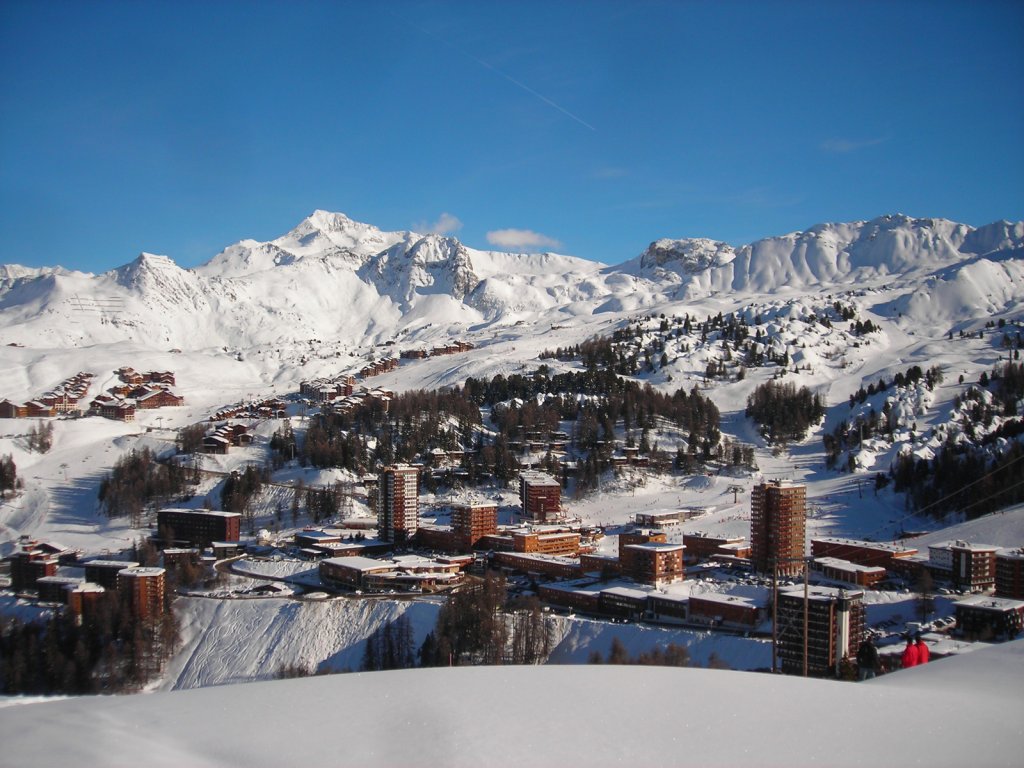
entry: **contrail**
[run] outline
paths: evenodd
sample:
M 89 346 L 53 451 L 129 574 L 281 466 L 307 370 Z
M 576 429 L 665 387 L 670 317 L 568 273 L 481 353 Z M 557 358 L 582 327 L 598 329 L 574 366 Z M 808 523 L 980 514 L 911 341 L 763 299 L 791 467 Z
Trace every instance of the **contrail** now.
M 425 35 L 430 37 L 456 52 L 505 79 L 514 85 L 570 118 L 588 129 L 596 132 L 596 128 L 587 122 L 547 97 L 501 70 L 485 61 L 463 50 L 447 40 L 436 35 L 428 30 L 418 26 L 399 16 L 390 9 L 386 9 L 389 14 L 403 23 Z
M 564 114 L 592 131 L 596 131 L 596 128 L 560 105 L 490 64 L 470 54 L 460 51 L 464 55 L 486 68 L 494 72 L 533 96 Z

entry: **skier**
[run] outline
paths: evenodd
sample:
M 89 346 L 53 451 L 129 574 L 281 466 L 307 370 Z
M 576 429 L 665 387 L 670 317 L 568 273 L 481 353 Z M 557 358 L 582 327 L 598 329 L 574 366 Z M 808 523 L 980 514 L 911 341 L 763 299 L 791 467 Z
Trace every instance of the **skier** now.
M 917 665 L 919 660 L 917 647 L 914 644 L 913 637 L 907 634 L 907 644 L 902 654 L 901 660 L 903 668 L 908 668 Z
M 916 638 L 916 649 L 918 658 L 917 663 L 920 664 L 925 664 L 929 662 L 930 656 L 930 650 L 923 640 L 921 633 L 917 633 Z
M 871 637 L 867 637 L 859 646 L 856 657 L 858 665 L 859 679 L 861 681 L 873 678 L 876 676 L 879 661 L 878 652 Z

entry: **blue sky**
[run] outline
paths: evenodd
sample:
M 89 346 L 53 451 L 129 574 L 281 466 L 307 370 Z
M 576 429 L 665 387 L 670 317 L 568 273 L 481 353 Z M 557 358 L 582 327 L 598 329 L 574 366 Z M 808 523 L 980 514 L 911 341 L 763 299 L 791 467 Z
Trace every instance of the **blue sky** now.
M 129 261 L 142 250 L 169 255 L 184 267 L 198 265 L 240 238 L 273 239 L 319 207 L 388 229 L 448 230 L 473 248 L 552 249 L 613 264 L 633 257 L 658 237 L 713 237 L 736 245 L 830 221 L 865 219 L 888 213 L 948 218 L 974 225 L 1024 217 L 1024 3 L 1018 2 L 429 2 L 6 2 L 0 7 L 0 262 L 102 271 Z

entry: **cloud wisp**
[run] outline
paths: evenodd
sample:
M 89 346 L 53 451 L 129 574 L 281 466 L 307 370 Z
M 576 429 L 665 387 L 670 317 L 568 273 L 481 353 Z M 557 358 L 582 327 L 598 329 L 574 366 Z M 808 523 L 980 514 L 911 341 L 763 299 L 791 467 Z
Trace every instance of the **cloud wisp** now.
M 486 233 L 487 240 L 490 244 L 501 248 L 518 250 L 526 252 L 532 252 L 544 249 L 556 249 L 561 247 L 561 243 L 555 239 L 531 230 L 510 228 L 508 229 L 494 230 Z
M 447 212 L 442 212 L 436 221 L 432 223 L 424 221 L 418 222 L 412 227 L 415 231 L 423 233 L 440 235 L 453 234 L 462 228 L 463 224 L 456 216 Z

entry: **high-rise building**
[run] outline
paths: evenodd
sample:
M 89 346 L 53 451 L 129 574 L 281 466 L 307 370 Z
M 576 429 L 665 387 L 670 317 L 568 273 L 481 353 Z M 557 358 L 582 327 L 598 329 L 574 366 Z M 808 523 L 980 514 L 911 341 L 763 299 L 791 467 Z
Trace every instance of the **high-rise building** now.
M 854 659 L 864 632 L 864 608 L 862 604 L 863 592 L 859 590 L 846 590 L 820 586 L 810 586 L 805 595 L 805 587 L 792 587 L 779 593 L 776 614 L 777 649 L 783 673 L 799 675 L 803 673 L 805 646 L 807 657 L 807 670 L 809 677 L 838 676 L 843 659 Z M 806 647 L 804 641 L 805 614 L 806 618 Z
M 761 573 L 771 573 L 777 565 L 779 575 L 792 575 L 802 571 L 805 551 L 805 506 L 806 486 L 780 481 L 773 481 L 754 486 L 751 496 L 751 557 L 753 569 Z
M 544 523 L 561 517 L 560 497 L 561 485 L 554 477 L 545 473 L 536 471 L 525 471 L 520 474 L 520 501 L 523 515 L 536 522 Z
M 384 469 L 380 476 L 378 492 L 378 527 L 379 537 L 384 541 L 399 543 L 410 542 L 416 532 L 418 524 L 418 484 L 419 468 L 408 465 L 395 465 Z
M 124 594 L 130 605 L 133 615 L 141 619 L 162 615 L 164 611 L 165 569 L 156 567 L 132 567 L 119 571 L 117 577 L 118 591 Z
M 1017 599 L 1024 599 L 1024 547 L 1014 549 L 1006 549 L 997 553 L 996 558 L 995 593 L 998 597 Z
M 492 503 L 457 503 L 452 506 L 451 521 L 452 531 L 456 546 L 463 551 L 471 550 L 483 536 L 497 534 L 497 506 Z

